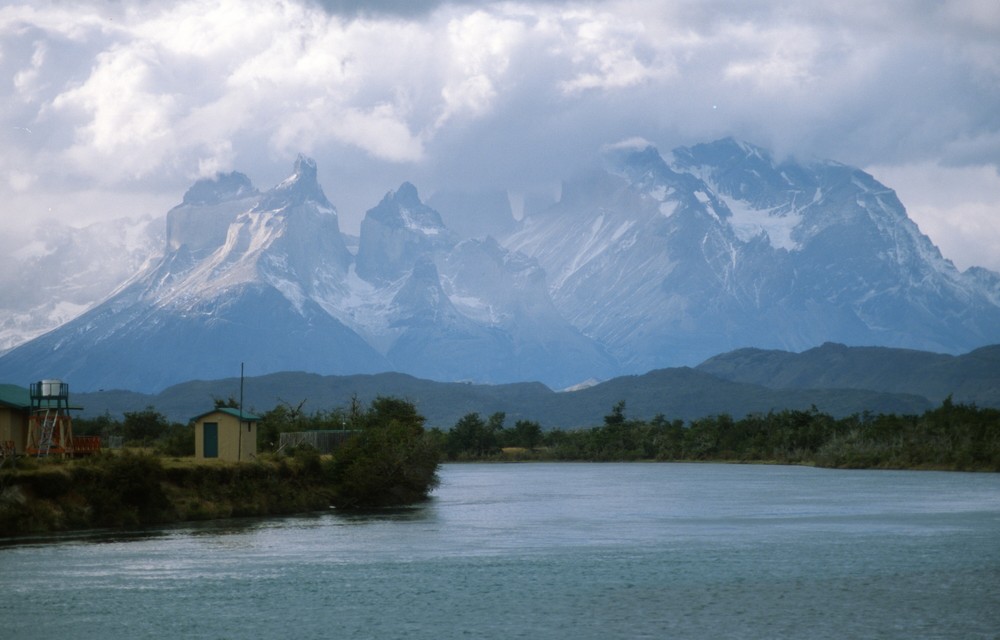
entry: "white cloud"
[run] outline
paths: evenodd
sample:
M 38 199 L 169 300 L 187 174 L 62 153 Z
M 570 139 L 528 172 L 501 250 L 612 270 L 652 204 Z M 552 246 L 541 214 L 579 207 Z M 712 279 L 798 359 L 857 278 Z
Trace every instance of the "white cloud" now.
M 733 82 L 747 82 L 763 91 L 778 92 L 791 90 L 816 81 L 816 57 L 823 38 L 814 28 L 794 26 L 762 29 L 759 25 L 748 23 L 733 25 L 721 31 L 718 39 L 727 43 L 735 51 L 723 72 L 724 79 Z
M 36 181 L 38 176 L 32 173 L 15 170 L 11 170 L 8 174 L 8 181 L 11 187 L 14 191 L 21 192 L 25 191 L 31 187 Z
M 34 43 L 30 66 L 16 73 L 13 79 L 13 83 L 17 93 L 21 95 L 23 99 L 29 99 L 35 95 L 39 89 L 38 85 L 41 69 L 45 61 L 45 57 L 47 52 L 46 42 L 40 41 Z
M 273 147 L 286 156 L 297 150 L 312 154 L 318 146 L 331 139 L 361 148 L 377 158 L 393 162 L 418 162 L 424 154 L 421 141 L 410 133 L 405 122 L 400 118 L 392 104 L 380 104 L 364 110 L 347 106 L 332 104 L 322 99 L 316 99 L 281 121 L 271 139 Z
M 214 143 L 206 145 L 205 154 L 198 159 L 198 177 L 212 177 L 219 173 L 230 171 L 234 168 L 234 151 L 231 142 L 225 140 L 221 140 Z
M 180 196 L 190 179 L 218 170 L 240 169 L 262 185 L 284 176 L 296 152 L 315 155 L 322 175 L 358 216 L 403 177 L 439 188 L 460 180 L 526 192 L 564 177 L 606 143 L 639 135 L 663 149 L 731 134 L 788 153 L 831 158 L 859 166 L 939 168 L 935 183 L 964 184 L 961 171 L 1000 166 L 1000 4 L 986 0 L 788 3 L 764 0 L 588 0 L 537 2 L 324 3 L 341 9 L 339 14 L 309 0 L 190 0 L 186 2 L 15 0 L 0 8 L 0 73 L 11 80 L 0 84 L 0 198 L 43 201 L 45 192 L 84 202 L 87 190 L 119 190 L 158 201 L 168 192 Z M 943 188 L 956 202 L 943 204 L 924 190 L 899 189 L 903 201 L 933 239 L 954 238 L 948 257 L 1000 252 L 990 224 L 990 191 L 958 210 L 963 191 Z M 105 197 L 108 217 L 135 213 L 110 209 L 126 202 Z
M 606 152 L 618 150 L 632 151 L 637 150 L 643 150 L 650 146 L 655 146 L 654 144 L 642 137 L 635 136 L 616 142 L 606 144 L 602 146 L 602 151 Z
M 266 47 L 275 35 L 281 35 L 288 24 L 308 25 L 310 15 L 320 18 L 320 13 L 310 14 L 297 4 L 287 2 L 249 3 L 242 0 L 202 0 L 172 3 L 167 10 L 156 10 L 144 15 L 133 23 L 131 30 L 135 39 L 155 43 L 159 47 L 178 56 L 199 60 L 212 66 L 214 61 L 224 66 L 234 51 L 254 52 Z M 275 26 L 280 27 L 276 34 Z
M 500 91 L 511 61 L 511 52 L 520 46 L 526 31 L 525 25 L 516 20 L 477 11 L 469 15 L 452 18 L 447 25 L 447 52 L 445 58 L 448 62 L 445 81 L 440 93 L 443 100 L 443 109 L 434 126 L 438 128 L 454 117 L 464 115 L 472 117 L 484 115 L 490 111 Z
M 61 93 L 51 104 L 57 118 L 60 111 L 82 113 L 82 122 L 76 128 L 76 141 L 65 153 L 79 171 L 104 180 L 143 176 L 159 167 L 163 159 L 174 151 L 176 140 L 171 131 L 178 105 L 176 97 L 160 88 L 159 74 L 164 72 L 156 51 L 147 45 L 140 43 L 123 47 L 116 47 L 98 55 L 94 69 L 85 83 Z
M 865 170 L 895 190 L 911 218 L 939 247 L 946 258 L 950 259 L 962 270 L 972 266 L 981 266 L 1000 272 L 1000 173 L 992 166 L 947 167 L 931 161 L 905 165 L 869 167 Z
M 629 87 L 651 81 L 667 79 L 675 75 L 676 71 L 670 54 L 669 43 L 659 42 L 649 37 L 643 22 L 632 16 L 619 17 L 611 12 L 570 12 L 561 21 L 562 40 L 554 51 L 569 58 L 574 68 L 574 76 L 559 83 L 564 93 L 572 94 L 591 89 L 615 90 Z

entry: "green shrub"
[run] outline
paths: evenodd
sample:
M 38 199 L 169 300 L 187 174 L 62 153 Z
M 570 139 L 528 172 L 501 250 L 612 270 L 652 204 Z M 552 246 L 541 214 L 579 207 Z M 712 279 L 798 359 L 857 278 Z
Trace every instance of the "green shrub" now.
M 424 499 L 438 483 L 437 471 L 440 453 L 430 440 L 404 426 L 391 424 L 384 427 L 369 429 L 362 437 L 351 440 L 338 450 L 329 471 L 335 493 L 334 505 L 343 508 L 357 508 L 408 504 Z
M 167 428 L 157 443 L 157 450 L 164 455 L 178 457 L 190 457 L 195 455 L 195 442 L 193 430 L 190 426 L 175 424 Z
M 170 504 L 161 484 L 166 478 L 166 473 L 158 457 L 148 454 L 125 451 L 120 455 L 98 456 L 81 465 L 74 474 L 79 484 L 79 490 L 91 505 L 94 524 L 102 526 L 136 526 L 171 519 Z
M 300 477 L 317 479 L 321 478 L 323 472 L 321 455 L 315 448 L 307 444 L 302 444 L 297 446 L 290 451 L 290 456 L 298 468 Z
M 42 469 L 25 476 L 32 491 L 37 498 L 44 499 L 57 499 L 69 492 L 73 486 L 73 480 L 70 474 L 63 468 L 54 467 Z

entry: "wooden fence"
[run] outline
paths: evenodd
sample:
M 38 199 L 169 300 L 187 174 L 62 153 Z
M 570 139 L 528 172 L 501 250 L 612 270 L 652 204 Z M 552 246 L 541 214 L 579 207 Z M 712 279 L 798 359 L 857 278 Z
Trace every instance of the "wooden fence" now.
M 290 432 L 280 432 L 278 451 L 285 451 L 303 445 L 307 445 L 322 453 L 331 453 L 359 431 L 355 430 L 311 430 L 313 431 Z

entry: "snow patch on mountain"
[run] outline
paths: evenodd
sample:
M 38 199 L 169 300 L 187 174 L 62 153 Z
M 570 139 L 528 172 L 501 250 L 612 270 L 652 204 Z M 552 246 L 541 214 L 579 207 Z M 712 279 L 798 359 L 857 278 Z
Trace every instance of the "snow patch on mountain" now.
M 394 315 L 393 301 L 403 283 L 402 279 L 384 286 L 378 286 L 358 276 L 354 265 L 351 265 L 345 277 L 342 290 L 336 295 L 317 298 L 317 302 L 324 311 L 333 317 L 338 319 L 368 342 L 381 354 L 387 353 L 400 331 L 391 327 L 389 318 Z
M 766 236 L 771 246 L 777 249 L 783 249 L 793 251 L 801 249 L 801 245 L 792 238 L 793 232 L 803 219 L 802 214 L 796 211 L 782 215 L 775 213 L 775 208 L 769 209 L 755 209 L 747 203 L 732 197 L 719 194 L 718 197 L 725 203 L 732 215 L 727 220 L 738 238 L 744 242 L 749 242 L 754 238 L 761 235 Z
M 401 218 L 406 229 L 428 236 L 437 236 L 443 232 L 443 226 L 439 224 L 427 224 L 426 219 L 423 219 L 407 208 L 401 207 L 399 211 Z

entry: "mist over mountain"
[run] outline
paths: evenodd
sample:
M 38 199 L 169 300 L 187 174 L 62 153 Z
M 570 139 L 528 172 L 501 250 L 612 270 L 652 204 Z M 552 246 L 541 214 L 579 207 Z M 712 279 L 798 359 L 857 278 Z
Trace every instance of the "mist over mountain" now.
M 539 381 L 553 388 L 700 362 L 716 354 L 744 347 L 801 351 L 828 341 L 960 353 L 1000 341 L 1000 275 L 981 268 L 959 272 L 917 228 L 892 190 L 855 168 L 829 161 L 777 161 L 765 150 L 730 138 L 667 153 L 640 142 L 605 148 L 601 167 L 567 180 L 557 203 L 515 221 L 496 198 L 452 197 L 450 220 L 478 201 L 491 209 L 465 215 L 461 233 L 450 229 L 441 213 L 421 199 L 417 186 L 405 182 L 367 212 L 356 240 L 341 234 L 337 211 L 318 182 L 315 162 L 300 155 L 288 179 L 262 192 L 243 174 L 229 173 L 196 182 L 167 215 L 162 253 L 105 300 L 54 330 L 0 356 L 0 379 L 17 383 L 56 376 L 80 391 L 117 388 L 151 392 L 182 381 L 230 376 L 245 362 L 254 375 L 290 370 L 339 375 L 397 371 L 433 380 L 490 383 Z
M 483 192 L 447 191 L 434 193 L 426 203 L 439 212 L 445 225 L 462 238 L 472 238 L 485 236 L 502 237 L 510 233 L 515 229 L 516 223 L 508 194 L 503 189 Z
M 162 218 L 155 219 L 145 216 L 133 219 L 125 218 L 95 223 L 77 229 L 53 220 L 41 221 L 36 229 L 34 241 L 22 247 L 12 255 L 0 255 L 0 354 L 71 320 L 109 295 L 132 275 L 143 269 L 163 252 L 164 230 Z
M 607 170 L 565 184 L 562 200 L 544 213 L 526 218 L 520 230 L 506 240 L 507 247 L 534 257 L 547 272 L 554 302 L 572 324 L 607 346 L 626 371 L 639 372 L 670 364 L 695 364 L 712 355 L 745 346 L 800 351 L 830 340 L 855 345 L 884 345 L 956 353 L 997 341 L 1000 330 L 1000 300 L 996 295 L 997 274 L 984 270 L 960 273 L 916 227 L 893 192 L 862 171 L 834 162 L 775 162 L 765 150 L 727 138 L 710 144 L 674 150 L 667 160 L 649 145 L 610 148 L 606 155 Z

